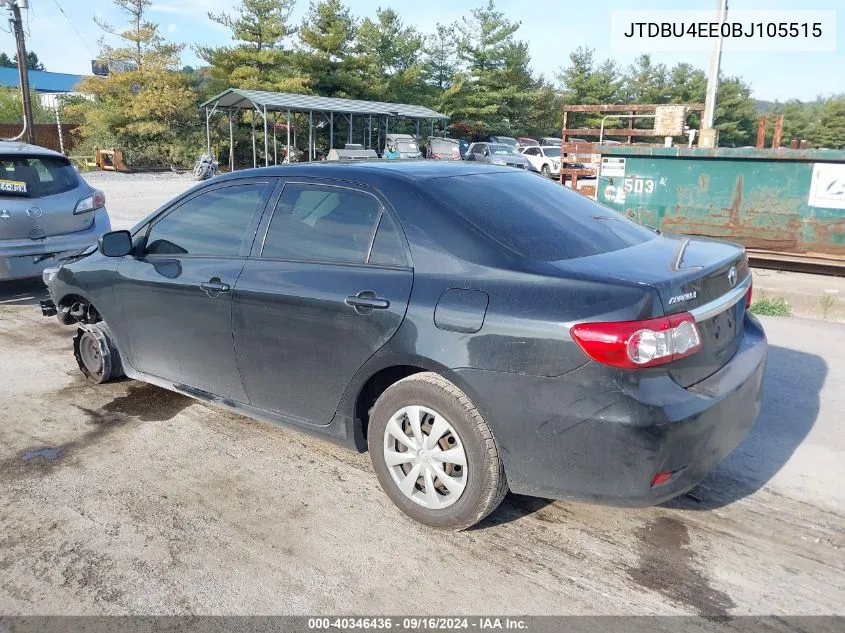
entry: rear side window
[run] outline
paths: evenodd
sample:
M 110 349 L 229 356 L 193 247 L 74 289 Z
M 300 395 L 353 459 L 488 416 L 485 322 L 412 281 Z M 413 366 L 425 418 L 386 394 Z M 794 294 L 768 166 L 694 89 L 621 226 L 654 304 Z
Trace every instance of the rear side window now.
M 301 183 L 290 183 L 285 186 L 268 229 L 262 253 L 262 257 L 365 263 L 382 208 L 376 197 L 364 192 L 347 188 Z
M 406 254 L 394 220 L 388 213 L 384 211 L 378 226 L 369 259 L 369 263 L 381 265 L 406 266 L 407 262 Z
M 146 255 L 198 255 L 237 256 L 248 238 L 248 230 L 255 214 L 263 205 L 266 183 L 253 183 L 208 190 L 188 200 L 152 226 L 147 238 Z
M 530 259 L 551 261 L 571 259 L 606 253 L 642 243 L 655 237 L 651 231 L 561 185 L 529 173 L 516 171 L 511 173 L 479 174 L 455 177 L 432 179 L 425 183 L 425 191 L 443 205 L 451 209 L 490 238 L 513 252 Z
M 37 198 L 66 192 L 75 188 L 79 182 L 75 170 L 66 158 L 50 156 L 0 155 L 0 196 L 7 197 L 14 197 Z

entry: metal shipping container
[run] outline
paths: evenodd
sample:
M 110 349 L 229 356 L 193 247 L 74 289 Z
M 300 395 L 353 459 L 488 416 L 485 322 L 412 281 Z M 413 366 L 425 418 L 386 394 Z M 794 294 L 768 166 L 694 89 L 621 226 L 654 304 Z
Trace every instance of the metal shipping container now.
M 669 148 L 645 146 L 600 145 L 594 150 L 602 155 L 596 195 L 598 201 L 644 224 L 669 232 L 709 236 L 737 241 L 749 248 L 785 253 L 845 258 L 845 150 L 790 150 Z

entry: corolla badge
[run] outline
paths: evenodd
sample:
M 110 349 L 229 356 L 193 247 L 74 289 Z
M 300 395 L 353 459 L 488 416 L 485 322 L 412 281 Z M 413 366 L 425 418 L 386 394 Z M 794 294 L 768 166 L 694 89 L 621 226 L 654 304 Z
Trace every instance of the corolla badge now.
M 697 291 L 693 291 L 680 295 L 672 297 L 668 300 L 668 304 L 672 305 L 684 302 L 689 301 L 697 297 Z
M 728 280 L 731 287 L 735 286 L 737 282 L 738 278 L 737 270 L 735 266 L 729 270 L 728 275 Z

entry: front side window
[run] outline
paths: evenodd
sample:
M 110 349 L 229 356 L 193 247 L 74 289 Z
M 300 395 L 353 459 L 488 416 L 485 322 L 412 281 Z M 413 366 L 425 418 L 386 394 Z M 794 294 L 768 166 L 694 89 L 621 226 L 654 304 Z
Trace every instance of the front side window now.
M 382 204 L 372 195 L 361 191 L 340 187 L 301 183 L 290 183 L 285 186 L 268 229 L 262 252 L 262 257 L 351 262 L 362 263 L 366 262 L 378 220 L 382 212 Z
M 254 216 L 263 205 L 267 183 L 250 183 L 205 191 L 184 203 L 153 225 L 148 235 L 145 255 L 200 255 L 237 256 L 248 238 L 247 234 Z

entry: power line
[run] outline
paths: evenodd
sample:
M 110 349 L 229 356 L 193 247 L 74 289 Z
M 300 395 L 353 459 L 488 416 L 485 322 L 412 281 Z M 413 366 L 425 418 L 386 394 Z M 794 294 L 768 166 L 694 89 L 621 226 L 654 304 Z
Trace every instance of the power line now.
M 59 0 L 54 0 L 55 4 L 70 26 L 82 42 L 85 47 L 91 55 L 93 59 L 97 57 L 97 56 L 91 49 L 88 45 L 84 37 L 82 36 L 59 3 Z

